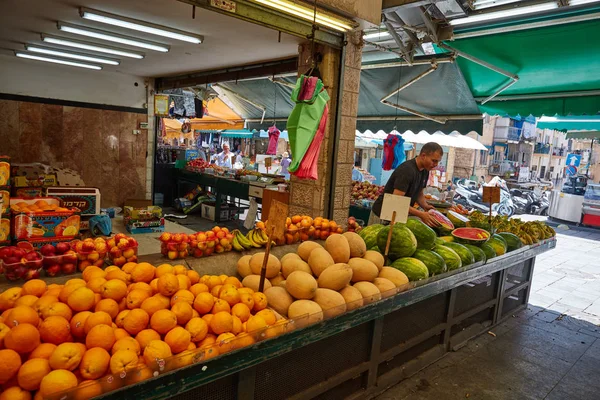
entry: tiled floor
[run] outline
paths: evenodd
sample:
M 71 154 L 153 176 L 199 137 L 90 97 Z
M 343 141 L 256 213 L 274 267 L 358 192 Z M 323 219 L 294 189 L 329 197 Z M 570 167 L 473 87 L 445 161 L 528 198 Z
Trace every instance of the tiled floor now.
M 376 398 L 380 400 L 397 400 L 496 399 L 595 400 L 600 398 L 600 232 L 571 230 L 560 232 L 556 249 L 537 257 L 529 308 L 493 329 L 495 335 L 483 334 L 458 351 L 450 354 L 408 379 L 394 386 Z

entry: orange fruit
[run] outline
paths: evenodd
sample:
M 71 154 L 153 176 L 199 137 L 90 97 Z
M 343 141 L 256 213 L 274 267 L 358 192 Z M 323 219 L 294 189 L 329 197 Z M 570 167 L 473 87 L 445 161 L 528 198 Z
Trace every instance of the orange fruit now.
M 140 307 L 144 300 L 145 300 L 150 297 L 147 291 L 141 290 L 139 290 L 135 289 L 137 290 L 132 290 L 127 296 L 127 308 L 130 309 L 140 308 Z
M 264 309 L 254 314 L 257 316 L 261 316 L 269 326 L 273 325 L 277 322 L 277 318 L 275 314 L 272 310 L 268 309 Z
M 63 369 L 59 369 L 52 371 L 43 378 L 40 385 L 40 392 L 43 397 L 47 397 L 52 394 L 68 390 L 77 387 L 78 383 L 77 377 L 71 372 Z
M 132 283 L 128 288 L 129 292 L 133 291 L 134 290 L 141 290 L 147 293 L 149 297 L 153 295 L 154 293 L 152 288 L 148 283 L 142 282 Z
M 58 298 L 59 294 L 63 287 L 63 285 L 60 285 L 53 284 L 49 285 L 47 290 L 44 296 L 53 296 Z
M 201 318 L 193 318 L 185 325 L 185 329 L 190 333 L 191 341 L 195 343 L 200 342 L 205 338 L 208 332 L 208 324 Z
M 221 311 L 216 313 L 215 313 L 210 323 L 210 327 L 213 332 L 218 335 L 229 332 L 233 329 L 233 319 L 230 313 L 225 311 Z
M 165 336 L 164 341 L 168 344 L 171 349 L 172 353 L 179 353 L 186 350 L 191 342 L 191 333 L 182 327 L 178 326 L 168 332 Z
M 21 296 L 29 295 L 33 295 L 37 297 L 43 296 L 47 289 L 47 283 L 42 280 L 38 279 L 34 279 L 24 283 L 22 287 Z
M 201 315 L 209 313 L 212 309 L 214 305 L 214 298 L 211 293 L 205 292 L 200 292 L 196 297 L 193 304 L 194 309 Z
M 158 293 L 158 278 L 154 278 L 150 283 L 150 286 L 153 291 L 154 294 Z
M 7 326 L 11 327 L 16 326 L 23 323 L 27 323 L 37 327 L 40 321 L 39 317 L 37 313 L 33 308 L 26 306 L 17 306 L 12 309 L 5 320 Z
M 70 294 L 72 293 L 76 290 L 81 287 L 86 287 L 87 283 L 87 282 L 77 280 L 79 281 L 72 281 L 74 282 L 69 281 L 62 289 L 58 297 L 61 302 L 66 303 Z
M 193 316 L 193 309 L 191 305 L 186 302 L 180 301 L 171 307 L 171 311 L 176 315 L 178 325 L 185 325 Z
M 110 280 L 120 280 L 127 284 L 130 282 L 130 275 L 120 269 L 115 269 L 117 270 L 112 270 L 106 274 L 105 278 L 107 281 Z
M 240 302 L 247 306 L 250 310 L 253 310 L 255 302 L 254 301 L 253 294 L 244 292 L 242 292 L 243 288 L 237 291 L 240 293 Z
M 128 312 L 123 321 L 123 328 L 132 335 L 135 335 L 147 328 L 150 317 L 147 312 L 142 309 L 133 309 Z
M 161 334 L 165 334 L 172 329 L 177 325 L 177 317 L 172 311 L 168 310 L 160 310 L 154 313 L 150 319 L 150 324 L 151 328 Z
M 43 341 L 47 343 L 51 343 L 57 345 L 67 341 L 71 340 L 70 324 L 69 321 L 62 317 L 58 316 L 53 316 L 46 319 L 40 324 L 39 328 L 40 336 Z
M 146 365 L 151 366 L 153 362 L 155 362 L 158 360 L 163 360 L 173 355 L 168 344 L 163 341 L 159 340 L 151 340 L 145 348 L 143 353 L 143 357 Z
M 122 311 L 127 309 L 127 299 L 128 298 L 124 297 L 118 302 L 119 306 L 119 311 Z
M 222 285 L 222 283 L 221 279 L 217 276 L 213 276 L 215 275 L 208 277 L 208 279 L 204 283 L 208 286 L 211 291 L 213 287 L 220 285 Z
M 268 304 L 266 295 L 263 294 L 265 293 L 257 292 L 253 294 L 254 305 L 253 309 L 256 313 L 257 312 L 266 308 Z
M 87 400 L 92 398 L 99 397 L 103 392 L 103 388 L 101 382 L 94 380 L 85 380 L 80 383 L 77 387 L 75 391 L 73 396 L 74 400 Z
M 112 319 L 116 318 L 119 312 L 120 312 L 119 305 L 115 300 L 106 298 L 108 299 L 101 299 L 95 306 L 94 311 L 97 312 L 101 311 L 105 312 L 110 315 Z
M 3 342 L 4 338 L 10 331 L 10 327 L 5 324 L 0 322 L 0 348 L 3 348 Z
M 195 296 L 191 291 L 183 289 L 179 289 L 171 298 L 170 301 L 170 305 L 172 306 L 178 302 L 186 302 L 190 305 L 192 305 L 195 299 Z
M 151 316 L 156 312 L 163 309 L 165 309 L 169 306 L 165 306 L 163 301 L 155 295 L 143 301 L 141 305 L 141 309 L 145 311 Z
M 115 336 L 115 338 L 117 341 L 123 338 L 126 338 L 131 337 L 130 335 L 125 329 L 121 328 L 118 328 L 114 330 Z
M 56 348 L 57 347 L 55 344 L 49 343 L 42 343 L 32 352 L 30 353 L 29 358 L 29 359 L 33 359 L 37 358 L 46 359 L 48 360 Z
M 88 333 L 86 337 L 86 344 L 87 348 L 99 347 L 104 349 L 110 351 L 116 340 L 115 337 L 113 328 L 110 325 L 101 324 L 93 327 Z
M 216 336 L 213 334 L 207 334 L 205 338 L 197 344 L 197 348 L 208 347 L 212 346 L 216 341 Z
M 96 277 L 90 280 L 89 280 L 86 286 L 95 293 L 100 294 L 101 294 L 103 289 L 103 285 L 107 282 L 107 280 L 101 277 Z
M 285 333 L 288 320 L 280 320 L 273 324 L 265 330 L 265 339 L 271 338 L 282 334 Z
M 60 302 L 55 302 L 41 309 L 41 313 L 40 315 L 42 319 L 46 319 L 52 316 L 60 316 L 70 321 L 72 317 L 72 311 L 68 305 L 64 303 Z
M 225 280 L 224 284 L 230 284 L 236 287 L 237 288 L 242 288 L 242 284 L 237 277 L 229 277 Z
M 260 316 L 253 316 L 249 318 L 249 320 L 245 323 L 247 324 L 246 329 L 247 332 L 254 332 L 263 329 L 267 327 L 267 324 L 265 320 Z
M 212 333 L 210 326 L 211 321 L 214 315 L 215 314 L 207 314 L 201 317 L 206 323 L 208 327 L 210 333 Z
M 216 285 L 211 289 L 211 293 L 214 297 L 219 298 L 219 295 L 223 286 L 224 285 Z
M 249 346 L 255 343 L 256 342 L 253 336 L 250 334 L 243 332 L 236 336 L 236 342 L 237 348 L 241 348 Z
M 140 347 L 140 351 L 144 352 L 143 351 L 145 348 L 151 341 L 156 340 L 160 340 L 161 338 L 160 334 L 157 332 L 151 329 L 144 329 L 144 330 L 138 333 L 135 338 L 138 343 L 139 343 Z
M 237 304 L 241 301 L 240 295 L 236 288 L 232 287 L 228 287 L 220 292 L 219 298 L 225 301 L 231 306 L 233 306 Z
M 33 304 L 33 309 L 37 312 L 40 317 L 42 317 L 42 314 L 46 308 L 50 307 L 53 304 L 58 302 L 58 297 L 54 296 L 50 296 L 46 295 L 46 296 L 39 297 L 41 298 Z
M 207 347 L 204 349 L 203 360 L 205 361 L 218 356 L 219 354 L 219 350 L 218 346 L 214 345 L 209 346 L 211 347 Z
M 13 386 L 0 393 L 0 400 L 32 400 L 32 394 L 18 386 Z
M 131 278 L 133 282 L 142 282 L 149 283 L 154 279 L 155 275 L 155 267 L 148 263 L 143 262 L 138 264 L 133 269 L 131 273 Z
M 192 293 L 196 296 L 200 293 L 205 292 L 209 292 L 208 286 L 202 283 L 197 283 L 193 285 L 192 285 L 189 290 Z
M 159 293 L 165 296 L 171 296 L 175 294 L 179 289 L 179 281 L 177 277 L 173 274 L 167 273 L 158 278 L 157 287 Z
M 128 373 L 127 383 L 131 385 L 132 384 L 136 383 L 152 378 L 154 373 L 151 369 L 145 366 L 140 359 L 140 364 L 133 370 Z
M 90 289 L 86 287 L 80 287 L 74 291 L 68 296 L 67 303 L 72 310 L 78 312 L 83 311 L 87 311 L 93 308 L 95 304 L 95 293 Z
M 180 274 L 175 276 L 177 277 L 179 284 L 179 289 L 182 290 L 188 290 L 191 286 L 191 282 L 187 275 L 188 274 Z
M 250 288 L 246 287 L 241 287 L 243 288 L 239 288 L 238 291 L 240 294 L 245 293 L 250 294 L 250 295 L 254 294 L 254 290 Z
M 196 284 L 199 282 L 200 278 L 200 276 L 196 271 L 192 270 L 188 270 L 187 273 L 188 278 L 189 278 L 192 285 Z
M 228 277 L 228 275 L 222 274 L 223 275 L 219 275 L 219 278 L 221 282 L 221 284 L 224 284 L 225 281 Z
M 81 376 L 85 379 L 95 380 L 100 378 L 105 375 L 109 368 L 110 354 L 104 348 L 94 347 L 86 351 L 83 356 L 80 363 L 79 369 Z
M 103 311 L 95 312 L 87 318 L 84 325 L 84 329 L 87 335 L 94 326 L 102 324 L 110 326 L 112 325 L 112 319 L 109 314 Z
M 83 279 L 87 282 L 91 281 L 92 279 L 99 278 L 104 278 L 107 274 L 107 272 L 96 266 L 91 265 L 93 266 L 86 267 L 82 274 Z
M 200 316 L 200 314 L 194 309 L 192 309 L 192 318 L 199 318 Z
M 108 280 L 103 284 L 101 293 L 103 298 L 110 298 L 118 302 L 127 295 L 127 285 L 124 281 L 117 279 Z
M 115 342 L 112 348 L 112 355 L 117 351 L 122 350 L 127 350 L 134 351 L 139 357 L 141 351 L 139 342 L 135 338 L 131 337 L 127 337 L 120 339 Z
M 221 312 L 225 312 L 229 313 L 231 312 L 231 308 L 229 304 L 224 300 L 220 299 L 216 299 L 213 306 L 212 313 L 215 314 Z
M 20 306 L 25 306 L 32 307 L 36 303 L 39 298 L 33 295 L 26 295 L 19 297 L 15 303 L 15 307 Z
M 85 336 L 85 323 L 88 317 L 94 313 L 88 311 L 84 311 L 78 313 L 74 315 L 70 322 L 70 331 L 73 336 L 77 339 L 83 339 Z
M 129 262 L 125 264 L 121 267 L 122 270 L 130 275 L 132 272 L 138 264 L 134 262 Z
M 120 311 L 116 318 L 115 319 L 115 326 L 116 324 L 118 328 L 123 328 L 124 322 L 125 317 L 127 316 L 130 311 L 131 310 L 125 309 L 127 310 Z
M 118 374 L 132 370 L 136 368 L 139 362 L 139 358 L 135 352 L 130 350 L 119 350 L 114 353 L 110 359 L 110 370 L 112 374 Z
M 233 315 L 232 316 L 233 324 L 231 332 L 236 335 L 242 332 L 243 331 L 243 327 L 242 322 L 237 316 Z
M 192 350 L 196 349 L 196 346 L 194 342 L 190 341 L 189 345 L 188 346 L 187 350 Z
M 14 307 L 15 303 L 21 295 L 22 291 L 22 287 L 14 287 L 6 290 L 0 294 L 0 311 L 4 311 L 10 308 Z
M 170 264 L 163 264 L 159 266 L 158 266 L 155 271 L 155 278 L 159 278 L 165 274 L 170 273 L 170 274 L 174 274 L 174 267 Z
M 186 275 L 188 271 L 188 267 L 187 269 L 184 265 L 175 265 L 173 268 L 173 274 L 177 275 L 182 274 Z
M 36 327 L 30 324 L 25 323 L 17 325 L 11 329 L 4 338 L 4 347 L 15 351 L 21 354 L 26 354 L 32 352 L 40 343 L 40 333 Z
M 14 377 L 18 372 L 21 366 L 21 358 L 18 353 L 13 350 L 5 349 L 0 351 L 0 384 L 4 384 Z
M 236 336 L 232 333 L 227 332 L 222 334 L 217 337 L 216 341 L 217 347 L 218 345 L 219 354 L 224 354 L 233 350 L 236 348 Z
M 245 322 L 250 318 L 251 314 L 250 310 L 248 306 L 242 303 L 237 303 L 239 304 L 236 304 L 232 307 L 231 314 L 237 317 L 242 321 L 240 322 Z
M 82 350 L 76 343 L 67 342 L 59 345 L 57 347 L 50 357 L 49 362 L 50 367 L 55 370 L 59 369 L 63 369 L 71 371 L 75 370 L 79 366 L 81 359 L 83 355 Z

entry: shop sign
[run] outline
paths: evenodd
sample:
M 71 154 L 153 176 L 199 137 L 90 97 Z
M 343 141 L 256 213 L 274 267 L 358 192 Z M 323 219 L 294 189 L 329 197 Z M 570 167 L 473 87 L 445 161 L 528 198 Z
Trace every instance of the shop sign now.
M 235 13 L 237 5 L 235 1 L 227 0 L 210 0 L 210 4 L 211 6 L 228 12 Z
M 155 95 L 154 98 L 154 114 L 157 116 L 168 116 L 169 114 L 169 96 L 167 95 Z

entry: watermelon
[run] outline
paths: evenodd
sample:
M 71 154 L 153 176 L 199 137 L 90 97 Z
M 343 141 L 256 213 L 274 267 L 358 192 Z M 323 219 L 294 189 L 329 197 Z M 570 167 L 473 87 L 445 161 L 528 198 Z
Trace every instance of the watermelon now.
M 450 210 L 448 210 L 446 215 L 450 221 L 451 221 L 455 228 L 467 227 L 466 226 L 467 222 L 469 222 L 468 218 L 454 211 Z
M 422 249 L 430 249 L 435 245 L 436 234 L 434 230 L 425 224 L 418 218 L 409 218 L 406 223 L 406 225 L 411 231 L 414 235 L 417 241 L 417 248 Z
M 438 237 L 444 242 L 441 244 L 449 242 L 453 242 L 454 241 L 454 237 L 449 235 L 445 236 Z
M 497 234 L 494 234 L 493 233 L 492 238 L 500 241 L 505 244 L 506 247 L 507 245 L 507 243 L 505 239 L 501 236 Z
M 489 260 L 497 256 L 497 255 L 493 247 L 489 243 L 485 243 L 479 247 L 484 251 L 484 252 L 486 256 L 486 260 Z
M 454 226 L 450 220 L 440 212 L 434 209 L 432 209 L 427 212 L 435 217 L 435 218 L 440 225 L 435 228 L 441 235 L 448 235 L 453 229 L 454 231 Z
M 485 252 L 479 247 L 474 245 L 468 244 L 464 244 L 464 245 L 473 255 L 476 263 L 477 262 L 483 261 L 484 263 L 488 260 L 487 259 Z
M 365 241 L 366 247 L 367 249 L 371 249 L 377 245 L 377 235 L 379 231 L 385 226 L 381 224 L 373 224 L 375 225 L 370 225 L 364 228 L 358 233 L 361 238 Z
M 443 273 L 447 270 L 446 264 L 443 258 L 438 254 L 430 250 L 422 249 L 417 249 L 413 255 L 413 257 L 423 262 L 429 271 L 429 275 L 431 276 Z
M 433 251 L 442 257 L 446 263 L 447 271 L 451 271 L 462 267 L 462 262 L 460 256 L 454 251 L 448 247 L 443 245 L 441 246 L 435 246 Z
M 503 239 L 497 235 L 495 235 L 485 244 L 487 244 L 492 247 L 492 248 L 497 256 L 500 256 L 506 253 L 507 247 L 507 246 Z
M 435 241 L 435 245 L 442 245 L 446 243 L 447 242 L 443 239 L 438 237 Z
M 409 281 L 416 281 L 428 278 L 429 276 L 429 271 L 426 265 L 421 261 L 415 258 L 409 257 L 403 257 L 405 258 L 400 258 L 394 261 L 391 266 L 396 269 L 400 270 L 402 272 L 408 277 Z
M 414 235 L 405 224 L 395 223 L 392 229 L 392 235 L 388 255 L 388 259 L 395 260 L 402 257 L 410 257 L 415 251 L 417 247 L 417 241 Z M 386 245 L 390 226 L 384 226 L 379 232 L 377 236 L 377 245 L 381 251 L 385 252 Z
M 462 266 L 466 266 L 474 263 L 475 261 L 474 257 L 470 250 L 469 250 L 464 246 L 462 244 L 450 242 L 451 243 L 447 243 L 444 245 L 455 251 L 459 256 L 461 258 Z
M 497 235 L 503 238 L 507 244 L 507 251 L 512 251 L 518 249 L 523 245 L 519 237 L 511 233 L 507 232 L 501 232 L 497 234 Z
M 489 239 L 490 235 L 488 232 L 483 229 L 470 227 L 465 227 L 463 228 L 457 228 L 452 231 L 452 237 L 454 237 L 458 243 L 481 244 L 485 243 Z

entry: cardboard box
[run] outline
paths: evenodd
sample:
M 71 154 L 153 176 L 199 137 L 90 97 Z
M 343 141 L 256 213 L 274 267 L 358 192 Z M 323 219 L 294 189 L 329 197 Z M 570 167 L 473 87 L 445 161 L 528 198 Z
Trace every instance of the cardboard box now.
M 29 164 L 11 164 L 11 174 L 14 187 L 26 187 L 30 186 L 35 187 L 42 187 L 57 186 L 57 180 L 55 172 L 53 168 L 47 165 L 40 163 L 33 163 Z
M 10 213 L 10 187 L 8 186 L 3 186 L 1 187 L 0 188 L 0 214 Z
M 125 206 L 124 211 L 124 217 L 129 218 L 133 220 L 139 220 L 146 221 L 158 219 L 162 217 L 162 208 L 157 206 L 148 206 L 144 208 L 136 208 L 129 206 Z
M 161 218 L 150 221 L 143 221 L 135 220 L 128 218 L 124 218 L 125 225 L 128 232 L 134 234 L 146 233 L 163 232 L 164 230 L 164 218 Z
M 61 205 L 66 208 L 75 207 L 81 210 L 81 216 L 91 216 L 100 214 L 101 204 L 101 195 L 99 189 L 90 187 L 63 187 L 59 186 L 47 188 L 46 193 L 47 196 L 57 198 L 61 201 Z
M 65 168 L 54 168 L 57 179 L 57 186 L 81 187 L 85 186 L 84 182 L 80 176 L 79 173 L 71 169 Z
M 13 239 L 18 240 L 47 237 L 65 237 L 73 238 L 79 234 L 80 226 L 80 210 L 76 208 L 72 208 L 67 211 L 53 211 L 27 212 L 17 211 L 11 206 L 11 225 L 10 228 Z M 43 200 L 48 204 L 60 205 L 59 199 L 46 197 L 33 199 L 11 198 L 11 205 L 14 205 L 23 202 L 29 204 L 33 204 L 38 201 Z
M 0 217 L 0 246 L 10 245 L 11 239 L 10 231 L 11 227 L 11 223 L 10 214 L 2 214 Z
M 238 210 L 233 204 L 222 204 L 219 213 L 220 221 L 227 221 L 232 219 L 237 214 Z M 215 217 L 216 213 L 215 204 L 214 202 L 206 202 L 201 205 L 202 214 L 201 212 L 201 217 L 212 221 L 216 221 Z

